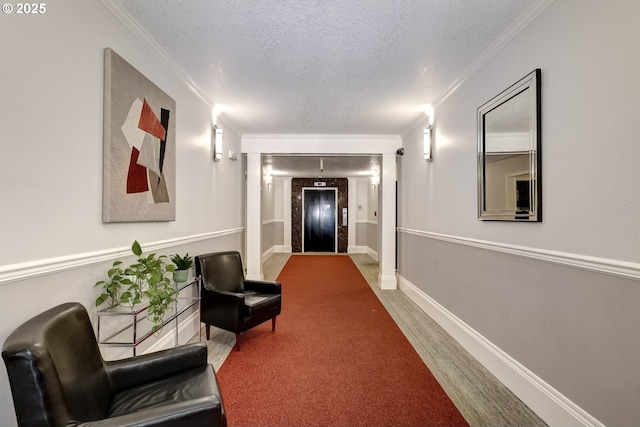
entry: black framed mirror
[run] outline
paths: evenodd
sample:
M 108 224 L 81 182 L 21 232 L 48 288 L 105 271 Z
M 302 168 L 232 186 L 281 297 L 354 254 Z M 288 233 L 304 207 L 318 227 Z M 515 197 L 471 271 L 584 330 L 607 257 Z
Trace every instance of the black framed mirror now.
M 541 149 L 541 69 L 536 69 L 478 108 L 478 220 L 488 220 L 542 222 Z

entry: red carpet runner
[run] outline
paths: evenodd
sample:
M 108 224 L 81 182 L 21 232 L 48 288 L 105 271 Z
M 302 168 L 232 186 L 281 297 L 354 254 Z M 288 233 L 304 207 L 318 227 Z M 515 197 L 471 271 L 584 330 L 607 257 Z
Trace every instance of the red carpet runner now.
M 395 426 L 464 426 L 468 425 L 377 298 L 349 257 L 336 255 L 293 255 L 279 276 L 283 289 L 283 309 L 278 319 L 275 333 L 271 333 L 271 321 L 243 334 L 241 351 L 232 351 L 219 371 L 218 376 L 230 427 L 249 426 Z

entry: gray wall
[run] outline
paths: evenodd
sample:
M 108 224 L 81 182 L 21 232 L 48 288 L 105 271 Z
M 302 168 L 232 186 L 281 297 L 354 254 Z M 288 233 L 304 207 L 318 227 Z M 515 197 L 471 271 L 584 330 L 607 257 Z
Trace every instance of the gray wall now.
M 637 23 L 640 18 L 640 2 L 557 0 L 474 72 L 464 77 L 455 91 L 435 105 L 435 149 L 432 163 L 423 162 L 421 152 L 422 122 L 403 137 L 404 155 L 400 161 L 399 188 L 399 275 L 482 336 L 596 420 L 611 426 L 635 425 L 640 417 L 637 397 L 640 392 L 640 309 L 640 196 L 640 144 L 636 143 L 640 134 L 640 73 L 640 32 Z M 535 68 L 542 68 L 542 157 L 544 222 L 533 224 L 477 221 L 476 182 L 476 108 Z
M 402 233 L 399 240 L 399 269 L 406 280 L 419 285 L 423 291 L 491 342 L 577 404 L 607 425 L 633 425 L 637 416 L 636 410 L 638 375 L 637 363 L 638 351 L 637 334 L 630 325 L 637 325 L 639 321 L 640 288 L 637 281 L 456 243 Z

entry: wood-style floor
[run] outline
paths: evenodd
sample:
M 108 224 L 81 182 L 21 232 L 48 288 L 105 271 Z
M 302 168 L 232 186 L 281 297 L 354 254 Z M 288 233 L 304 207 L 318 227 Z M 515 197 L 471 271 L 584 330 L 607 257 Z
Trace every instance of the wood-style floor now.
M 434 321 L 400 290 L 380 290 L 377 285 L 378 277 L 378 263 L 366 254 L 351 254 L 350 256 L 382 303 L 470 425 L 482 427 L 497 426 L 547 426 L 544 422 L 478 362 Z M 217 371 L 235 344 L 235 334 L 211 327 L 211 339 L 207 342 L 209 349 L 209 360 Z M 295 255 L 277 253 L 268 258 L 263 265 L 265 280 L 275 280 L 290 256 Z

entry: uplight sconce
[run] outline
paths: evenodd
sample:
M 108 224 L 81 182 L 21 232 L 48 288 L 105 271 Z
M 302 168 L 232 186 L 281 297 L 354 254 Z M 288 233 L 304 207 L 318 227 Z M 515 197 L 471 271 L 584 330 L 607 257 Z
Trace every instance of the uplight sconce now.
M 272 183 L 272 176 L 273 175 L 269 174 L 266 177 L 266 182 L 268 185 L 270 187 Z
M 371 182 L 373 186 L 379 185 L 380 181 L 380 177 L 379 174 L 373 174 L 371 177 Z
M 213 162 L 220 162 L 222 158 L 222 147 L 223 133 L 222 129 L 215 125 L 214 124 L 212 131 L 212 140 Z
M 431 135 L 432 131 L 432 127 L 430 124 L 428 127 L 424 128 L 424 135 L 423 139 L 424 149 L 424 159 L 427 161 L 432 161 L 432 154 L 431 150 L 432 146 Z

